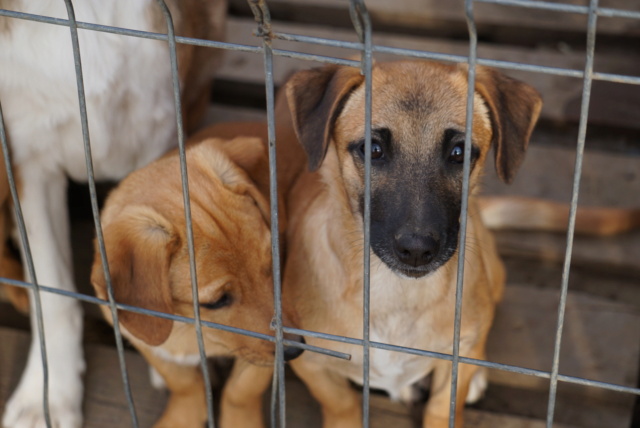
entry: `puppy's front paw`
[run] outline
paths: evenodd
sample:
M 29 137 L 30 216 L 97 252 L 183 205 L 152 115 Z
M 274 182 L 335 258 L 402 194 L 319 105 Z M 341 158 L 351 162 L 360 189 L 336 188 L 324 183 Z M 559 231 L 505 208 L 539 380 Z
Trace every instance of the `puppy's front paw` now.
M 150 382 L 153 388 L 157 390 L 163 390 L 167 389 L 167 386 L 165 381 L 161 374 L 152 366 L 149 366 L 149 376 Z
M 173 393 L 171 396 L 164 413 L 158 421 L 154 424 L 153 428 L 185 428 L 202 427 L 206 425 L 207 419 L 207 408 L 204 399 L 204 394 L 200 393 L 183 395 Z M 235 425 L 239 428 L 245 425 Z
M 478 401 L 483 397 L 488 385 L 487 370 L 481 366 L 476 372 L 473 377 L 470 383 L 469 390 L 465 402 L 468 404 L 472 404 Z
M 31 390 L 21 388 L 15 392 L 7 404 L 1 425 L 5 428 L 46 428 L 45 414 L 43 407 L 42 388 Z M 50 394 L 49 401 L 49 410 L 50 420 L 52 428 L 81 428 L 82 424 L 82 415 L 80 407 L 81 399 L 80 394 L 77 398 L 70 400 L 61 400 L 53 394 Z

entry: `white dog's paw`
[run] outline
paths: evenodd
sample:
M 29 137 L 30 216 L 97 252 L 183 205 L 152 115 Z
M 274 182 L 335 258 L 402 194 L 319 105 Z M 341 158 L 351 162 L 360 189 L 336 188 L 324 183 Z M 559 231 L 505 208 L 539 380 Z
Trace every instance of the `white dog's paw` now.
M 482 367 L 477 370 L 472 379 L 470 383 L 469 390 L 466 399 L 466 404 L 472 404 L 478 401 L 483 397 L 486 390 L 488 386 L 487 371 L 485 368 Z
M 84 364 L 81 358 L 73 364 L 49 365 L 49 392 L 48 397 L 51 428 L 82 428 L 82 402 L 83 392 L 82 373 L 84 369 Z M 6 406 L 1 425 L 5 428 L 46 428 L 45 412 L 43 405 L 43 383 L 42 370 L 36 366 L 40 363 L 39 358 L 29 358 L 26 369 L 18 386 Z M 70 357 L 63 361 L 69 362 Z
M 167 388 L 166 382 L 162 376 L 153 366 L 149 366 L 149 376 L 150 382 L 153 388 L 157 390 L 163 390 Z
M 23 388 L 16 391 L 7 404 L 1 425 L 5 428 L 47 428 L 42 401 L 42 389 L 35 391 L 30 391 Z M 49 411 L 51 426 L 53 428 L 81 428 L 82 424 L 82 415 L 80 405 L 81 400 L 79 396 L 71 402 L 67 402 L 56 397 L 50 393 L 49 402 Z

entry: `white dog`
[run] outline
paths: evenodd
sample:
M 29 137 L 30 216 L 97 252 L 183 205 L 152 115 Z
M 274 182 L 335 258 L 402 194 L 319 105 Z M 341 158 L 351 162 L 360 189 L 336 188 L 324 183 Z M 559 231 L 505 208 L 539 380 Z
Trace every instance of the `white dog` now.
M 67 179 L 87 180 L 70 31 L 68 27 L 0 16 L 0 101 L 3 111 L 37 278 L 40 284 L 74 291 L 66 198 Z M 79 30 L 80 48 L 84 77 L 89 128 L 96 179 L 118 179 L 158 157 L 176 143 L 176 125 L 168 46 L 165 42 L 84 30 Z M 82 376 L 84 365 L 81 344 L 82 316 L 79 303 L 72 299 L 41 293 L 49 369 L 49 401 L 52 426 L 58 428 L 79 428 L 82 424 Z M 166 33 L 166 24 L 161 10 L 154 0 L 84 0 L 75 2 L 76 19 L 80 21 L 147 31 Z M 2 423 L 5 428 L 45 427 L 42 397 L 43 382 L 41 356 L 32 305 L 33 338 L 25 371 L 4 412 Z M 179 45 L 178 55 L 186 116 L 192 122 L 190 111 L 206 105 L 210 80 L 219 58 L 218 50 Z M 224 31 L 226 0 L 192 2 L 175 0 L 170 3 L 177 35 L 219 40 Z M 0 0 L 0 8 L 66 19 L 67 13 L 63 0 L 44 0 L 30 1 Z

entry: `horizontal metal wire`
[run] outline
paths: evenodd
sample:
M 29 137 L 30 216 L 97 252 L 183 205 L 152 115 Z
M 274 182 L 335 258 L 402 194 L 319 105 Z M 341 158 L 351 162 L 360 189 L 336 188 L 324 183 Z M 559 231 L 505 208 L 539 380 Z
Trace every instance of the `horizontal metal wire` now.
M 584 70 L 579 70 L 545 66 L 507 61 L 478 58 L 477 63 L 481 65 L 505 69 L 547 74 L 577 78 L 584 78 Z M 378 45 L 372 45 L 373 53 L 383 53 L 416 58 L 457 63 L 467 63 L 468 57 L 464 55 L 457 55 Z M 273 37 L 279 39 L 362 51 L 363 45 L 357 42 L 349 42 L 317 37 L 296 35 L 285 33 L 273 32 Z M 176 43 L 229 50 L 263 54 L 263 47 L 176 36 Z M 273 55 L 301 60 L 348 66 L 361 66 L 358 61 L 281 49 L 272 49 Z M 167 34 L 127 29 L 88 23 L 78 22 L 78 28 L 142 38 L 167 41 Z M 64 26 L 70 26 L 68 20 L 17 12 L 0 9 L 0 16 L 4 16 Z M 640 85 L 640 77 L 614 73 L 593 72 L 593 80 L 605 81 L 628 84 Z
M 584 71 L 580 70 L 546 66 L 482 58 L 478 57 L 477 64 L 498 68 L 578 78 L 584 78 Z M 373 52 L 381 53 L 455 63 L 465 63 L 469 60 L 467 55 L 446 54 L 413 49 L 399 48 L 380 45 L 373 45 Z M 286 33 L 275 32 L 274 37 L 282 40 L 299 42 L 347 49 L 362 50 L 362 44 L 355 42 L 350 42 L 309 36 L 305 36 Z M 633 76 L 611 73 L 593 73 L 594 80 L 599 80 L 620 83 L 640 85 L 640 76 Z M 282 56 L 296 57 L 296 52 L 279 50 L 278 54 Z M 342 65 L 359 66 L 359 61 L 343 60 Z M 314 59 L 320 61 L 323 59 Z
M 493 369 L 531 376 L 550 379 L 551 372 L 483 360 L 460 356 L 460 363 L 469 364 Z M 370 344 L 372 348 L 443 360 L 452 361 L 453 355 L 449 354 L 373 341 Z M 640 388 L 630 387 L 616 384 L 560 374 L 557 379 L 565 382 L 597 387 L 610 390 L 637 395 L 640 395 Z M 284 327 L 285 332 L 298 335 L 359 346 L 363 346 L 363 340 L 359 339 L 302 329 L 288 327 Z
M 589 14 L 589 7 L 562 3 L 557 3 L 541 1 L 523 0 L 474 0 L 475 2 L 527 8 L 547 10 L 558 12 L 562 12 L 580 14 Z M 640 19 L 640 12 L 628 10 L 611 8 L 597 8 L 595 11 L 596 16 L 635 19 Z
M 130 312 L 137 313 L 189 324 L 195 324 L 194 318 L 171 314 L 147 309 L 139 307 L 116 302 L 115 305 L 117 309 L 124 310 Z M 41 291 L 59 295 L 102 306 L 109 306 L 109 301 L 93 296 L 84 294 L 42 285 L 38 285 Z M 210 328 L 242 335 L 272 342 L 276 339 L 272 336 L 244 329 L 202 320 L 202 325 Z M 287 346 L 291 346 L 334 357 L 347 360 L 352 357 L 348 354 L 339 352 L 293 341 L 289 341 L 285 339 Z M 35 286 L 31 283 L 26 282 L 3 277 L 0 277 L 0 284 L 17 287 L 25 289 L 35 289 Z

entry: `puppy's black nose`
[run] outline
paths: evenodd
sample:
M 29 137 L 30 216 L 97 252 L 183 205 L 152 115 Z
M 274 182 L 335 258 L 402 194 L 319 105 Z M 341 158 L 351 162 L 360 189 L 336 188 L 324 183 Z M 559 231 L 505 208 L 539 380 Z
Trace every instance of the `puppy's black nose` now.
M 429 263 L 437 256 L 439 249 L 439 241 L 429 236 L 418 235 L 410 233 L 400 235 L 396 238 L 394 248 L 397 256 L 400 261 L 408 265 L 415 267 L 419 267 Z
M 294 359 L 300 356 L 304 351 L 302 348 L 290 346 L 284 346 L 284 360 L 289 361 Z M 302 343 L 306 343 L 304 337 L 300 336 L 291 337 L 291 335 L 286 335 L 285 338 L 289 340 L 296 341 Z

